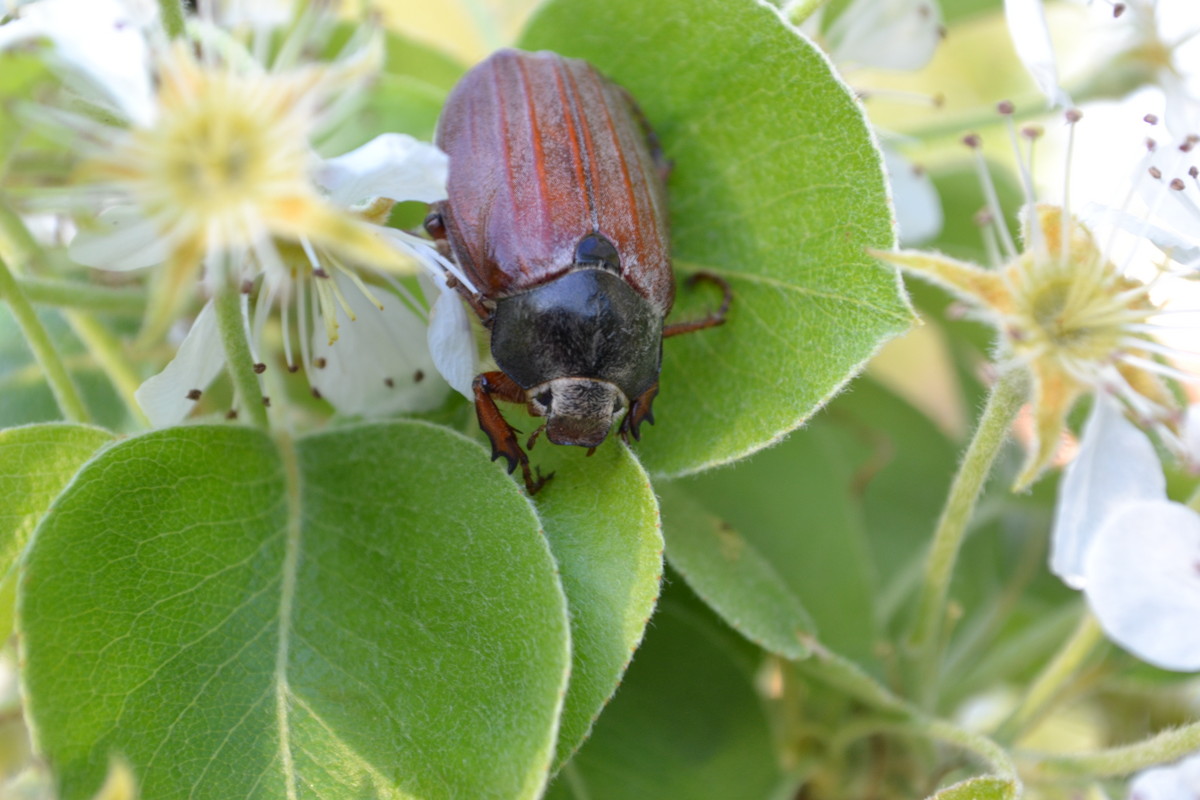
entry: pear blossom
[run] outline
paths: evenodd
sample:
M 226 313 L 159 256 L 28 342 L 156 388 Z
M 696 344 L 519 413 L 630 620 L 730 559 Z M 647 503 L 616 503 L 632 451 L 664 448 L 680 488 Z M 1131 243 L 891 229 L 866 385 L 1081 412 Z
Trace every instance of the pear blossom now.
M 940 6 L 933 0 L 853 0 L 827 27 L 823 35 L 831 57 L 839 67 L 852 69 L 863 67 L 896 70 L 918 70 L 929 62 L 943 34 Z
M 168 43 L 154 27 L 129 25 L 129 6 L 116 0 L 40 0 L 26 7 L 22 18 L 0 28 L 9 41 L 48 39 L 57 51 L 75 53 L 65 67 L 106 88 L 113 97 L 139 97 L 114 121 L 100 121 L 58 108 L 35 108 L 30 118 L 67 137 L 82 156 L 71 198 L 92 217 L 71 242 L 69 253 L 78 263 L 107 270 L 150 270 L 152 291 L 143 339 L 158 339 L 191 301 L 200 279 L 207 295 L 242 287 L 244 319 L 257 373 L 267 369 L 262 354 L 266 321 L 278 307 L 285 361 L 291 370 L 304 366 L 314 391 L 348 413 L 387 413 L 436 407 L 445 389 L 428 348 L 424 307 L 390 273 L 440 275 L 448 270 L 468 289 L 471 283 L 425 239 L 383 226 L 395 201 L 437 201 L 445 196 L 446 157 L 433 146 L 398 134 L 385 134 L 342 156 L 322 161 L 312 150 L 312 139 L 336 124 L 348 98 L 373 75 L 383 59 L 378 35 L 353 36 L 340 58 L 328 63 L 296 63 L 296 43 L 286 43 L 273 64 L 262 64 L 235 38 L 211 28 L 211 14 L 191 26 L 192 39 Z M 155 425 L 179 423 L 226 363 L 211 304 L 200 312 L 174 360 L 138 390 L 137 398 Z M 434 338 L 471 369 L 470 330 L 455 314 L 441 313 Z M 246 22 L 260 42 L 271 35 L 268 19 L 244 17 L 237 3 L 216 8 Z M 97 52 L 124 47 L 127 58 L 101 67 L 78 42 L 89 37 Z M 78 18 L 91 26 L 84 32 L 71 14 L 79 6 Z M 293 338 L 299 339 L 299 360 L 293 352 Z
M 1111 10 L 1106 32 L 1113 41 L 1107 45 L 1093 41 L 1092 51 L 1103 53 L 1103 61 L 1096 66 L 1097 77 L 1080 89 L 1082 93 L 1095 91 L 1103 95 L 1126 92 L 1143 85 L 1156 85 L 1164 95 L 1167 126 L 1179 137 L 1194 131 L 1200 123 L 1200 76 L 1185 68 L 1187 50 L 1200 47 L 1194 2 L 1190 0 L 1126 0 L 1118 3 L 1095 5 L 1098 10 Z M 1018 56 L 1052 106 L 1069 107 L 1072 101 L 1059 82 L 1057 61 L 1048 28 L 1042 0 L 1005 0 L 1005 9 L 1009 30 Z M 1112 76 L 1121 76 L 1115 84 Z
M 1200 629 L 1194 624 L 1200 613 L 1200 515 L 1194 509 L 1168 499 L 1162 469 L 1154 448 L 1145 434 L 1125 419 L 1120 407 L 1108 397 L 1100 395 L 1085 428 L 1078 455 L 1067 468 L 1059 494 L 1052 537 L 1052 568 L 1072 587 L 1082 589 L 1101 627 L 1113 641 L 1150 663 L 1169 670 L 1200 671 Z
M 1114 263 L 1089 229 L 1065 207 L 1036 202 L 1028 163 L 1021 164 L 1027 203 L 1022 212 L 1022 246 L 1010 239 L 979 149 L 979 137 L 969 136 L 966 141 L 973 149 L 986 194 L 990 196 L 991 245 L 998 266 L 988 269 L 930 252 L 875 253 L 878 257 L 918 277 L 940 284 L 974 307 L 979 316 L 999 332 L 999 368 L 1025 370 L 1030 378 L 1034 429 L 1033 443 L 1013 488 L 1028 487 L 1052 461 L 1069 412 L 1085 396 L 1102 391 L 1114 395 L 1163 440 L 1179 449 L 1178 427 L 1180 410 L 1164 379 L 1180 379 L 1181 372 L 1159 358 L 1177 353 L 1157 339 L 1165 329 L 1158 321 L 1162 311 L 1151 299 L 1152 284 L 1129 278 L 1127 269 Z M 1078 112 L 1067 112 L 1071 126 L 1080 118 Z
M 428 320 L 422 307 L 403 286 L 384 273 L 348 265 L 331 252 L 310 246 L 280 250 L 280 259 L 267 262 L 253 313 L 243 298 L 248 338 L 256 352 L 262 352 L 263 326 L 273 306 L 279 305 L 285 362 L 294 370 L 303 365 L 314 393 L 347 414 L 377 415 L 433 409 L 443 401 L 446 387 L 438 375 L 449 372 L 451 385 L 466 395 L 471 381 L 459 373 L 477 373 L 473 335 L 458 295 L 446 283 L 443 272 L 469 284 L 457 267 L 439 255 L 431 243 L 402 231 L 380 228 L 380 233 L 391 246 L 440 280 L 426 293 L 437 298 Z M 434 147 L 401 134 L 384 134 L 350 153 L 325 161 L 316 172 L 317 182 L 337 206 L 379 216 L 391 208 L 392 199 L 435 200 L 445 196 L 446 156 Z M 225 365 L 225 355 L 210 302 L 199 314 L 171 363 L 139 388 L 137 398 L 153 424 L 160 426 L 181 422 Z M 292 349 L 292 324 L 298 329 L 299 361 Z M 363 281 L 364 276 L 387 288 L 372 287 Z
M 1018 55 L 1040 91 L 1045 95 L 1052 107 L 1068 108 L 1073 104 L 1070 97 L 1059 85 L 1056 59 L 1044 11 L 1043 0 L 1005 0 L 1005 14 L 1009 30 Z
M 1141 772 L 1130 782 L 1128 800 L 1193 800 L 1200 795 L 1200 754 L 1196 754 L 1171 765 L 1152 768 Z

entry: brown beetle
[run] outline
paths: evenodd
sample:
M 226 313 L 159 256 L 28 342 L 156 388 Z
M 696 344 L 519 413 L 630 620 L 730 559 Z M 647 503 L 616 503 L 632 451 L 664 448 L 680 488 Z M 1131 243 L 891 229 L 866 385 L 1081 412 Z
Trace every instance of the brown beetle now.
M 511 474 L 519 463 L 529 493 L 537 492 L 546 479 L 534 477 L 513 428 L 502 418 L 494 399 L 526 404 L 530 414 L 548 419 L 527 441 L 530 448 L 542 429 L 554 444 L 598 447 L 622 412 L 621 436 L 638 438 L 642 421 L 653 422 L 651 404 L 657 392 L 664 337 L 722 324 L 730 299 L 728 284 L 711 273 L 696 274 L 720 285 L 726 295 L 719 311 L 701 320 L 663 326 L 676 291 L 668 247 L 665 179 L 669 168 L 644 117 L 628 93 L 585 62 L 545 52 L 501 50 L 468 72 L 451 92 L 439 121 L 436 142 L 450 157 L 448 199 L 437 204 L 425 222 L 430 235 L 447 243 L 450 253 L 479 292 L 458 287 L 491 333 L 491 351 L 499 370 L 481 373 L 473 383 L 478 422 L 491 441 L 494 459 L 505 456 Z

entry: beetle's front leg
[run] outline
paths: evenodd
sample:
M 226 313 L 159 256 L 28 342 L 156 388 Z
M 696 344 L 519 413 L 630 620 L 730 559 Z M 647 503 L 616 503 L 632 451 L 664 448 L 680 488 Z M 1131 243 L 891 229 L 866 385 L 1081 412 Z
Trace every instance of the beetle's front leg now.
M 517 432 L 502 416 L 492 396 L 513 403 L 524 403 L 526 399 L 524 390 L 503 372 L 491 371 L 477 375 L 472 384 L 478 421 L 481 428 L 491 441 L 493 461 L 502 456 L 506 458 L 510 475 L 520 465 L 528 493 L 533 496 L 554 474 L 543 476 L 539 472 L 531 470 L 527 454 L 522 450 L 516 436 Z
M 633 401 L 621 425 L 619 433 L 628 444 L 628 435 L 632 434 L 634 439 L 640 441 L 640 425 L 644 422 L 655 423 L 652 411 L 652 402 L 660 390 L 656 381 L 652 386 Z

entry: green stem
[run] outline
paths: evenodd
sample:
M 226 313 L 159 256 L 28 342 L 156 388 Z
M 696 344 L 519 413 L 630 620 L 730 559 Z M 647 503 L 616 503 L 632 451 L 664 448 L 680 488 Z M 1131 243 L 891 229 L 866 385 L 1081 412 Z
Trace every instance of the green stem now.
M 0 298 L 6 300 L 36 360 L 42 369 L 60 410 L 67 419 L 74 422 L 90 422 L 90 415 L 50 336 L 4 261 L 0 259 Z
M 1200 486 L 1197 486 L 1185 504 L 1195 511 L 1200 512 Z
M 141 289 L 113 288 L 63 281 L 28 278 L 17 278 L 18 283 L 26 296 L 32 303 L 51 306 L 103 312 L 140 314 L 145 310 L 146 295 Z
M 27 271 L 29 266 L 33 266 L 36 271 L 41 271 L 44 266 L 43 252 L 40 246 L 29 231 L 21 217 L 6 203 L 0 203 L 0 258 L 7 260 L 18 274 Z
M 1165 731 L 1141 742 L 1089 753 L 1067 754 L 1018 754 L 1019 759 L 1030 762 L 1032 771 L 1045 778 L 1083 776 L 1099 778 L 1123 776 L 1150 767 L 1178 760 L 1200 749 L 1200 721 L 1185 726 Z
M 1010 426 L 1026 394 L 1025 373 L 1010 369 L 994 386 L 952 485 L 936 529 L 927 558 L 915 625 L 909 637 L 908 646 L 921 656 L 919 660 L 928 686 L 937 686 L 936 654 L 946 609 L 949 584 L 973 510 L 996 457 L 1007 437 Z
M 184 35 L 186 28 L 185 14 L 180 0 L 158 0 L 164 29 L 170 39 L 178 38 Z
M 1059 696 L 1066 685 L 1077 673 L 1080 667 L 1105 640 L 1103 632 L 1095 618 L 1090 612 L 1085 611 L 1083 616 L 1074 632 L 1054 657 L 1043 669 L 1034 681 L 1018 706 L 999 727 L 994 735 L 997 740 L 1008 742 L 1013 741 L 1028 728 L 1029 724 L 1038 720 Z
M 800 26 L 824 5 L 829 1 L 827 0 L 795 0 L 785 5 L 784 10 L 784 14 L 790 23 L 796 26 Z
M 949 722 L 931 717 L 897 696 L 862 670 L 858 665 L 814 642 L 810 659 L 795 663 L 798 669 L 835 687 L 879 710 L 900 715 L 894 720 L 880 719 L 873 723 L 880 730 L 890 729 L 903 730 L 954 746 L 974 755 L 986 764 L 996 775 L 1019 784 L 1016 766 L 1005 750 L 989 738 L 960 728 Z
M 63 312 L 77 336 L 85 345 L 104 371 L 127 407 L 131 417 L 144 427 L 150 427 L 150 421 L 145 415 L 134 395 L 141 382 L 141 378 L 125 354 L 121 341 L 91 315 L 77 310 L 67 310 Z
M 255 426 L 266 429 L 269 425 L 265 403 L 254 367 L 254 361 L 249 346 L 239 291 L 234 287 L 226 285 L 221 288 L 214 300 L 219 329 L 225 351 L 227 365 L 241 401 L 241 407 Z

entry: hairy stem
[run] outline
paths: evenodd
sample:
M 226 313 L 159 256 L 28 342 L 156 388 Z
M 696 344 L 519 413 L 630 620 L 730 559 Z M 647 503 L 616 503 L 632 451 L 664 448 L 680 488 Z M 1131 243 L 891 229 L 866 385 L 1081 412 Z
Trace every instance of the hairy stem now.
M 857 664 L 813 642 L 813 656 L 796 664 L 800 671 L 837 688 L 880 711 L 896 714 L 894 721 L 882 718 L 871 723 L 875 730 L 902 730 L 915 735 L 952 745 L 973 755 L 988 766 L 992 773 L 1019 785 L 1015 763 L 1003 748 L 987 737 L 963 729 L 947 721 L 931 717 L 896 695 L 865 672 Z
M 163 26 L 169 38 L 178 38 L 184 35 L 186 28 L 186 22 L 182 4 L 180 0 L 158 0 Z
M 1112 777 L 1127 775 L 1149 767 L 1178 760 L 1200 749 L 1200 721 L 1185 726 L 1164 731 L 1148 739 L 1128 745 L 1087 753 L 1058 754 L 1018 753 L 1019 759 L 1030 764 L 1030 772 L 1046 778 L 1073 776 Z
M 220 334 L 225 352 L 227 364 L 243 409 L 254 425 L 264 429 L 268 427 L 268 418 L 264 398 L 262 394 L 249 344 L 245 320 L 241 305 L 241 295 L 235 287 L 226 285 L 219 290 L 214 300 Z
M 60 410 L 66 419 L 75 422 L 90 422 L 90 415 L 48 332 L 5 262 L 0 258 L 0 298 L 6 301 L 50 387 Z
M 36 304 L 93 311 L 136 314 L 144 311 L 146 298 L 145 292 L 139 289 L 112 288 L 72 282 L 21 277 L 16 280 L 28 299 Z
M 936 687 L 937 679 L 936 658 L 945 617 L 949 585 L 971 516 L 994 461 L 1006 439 L 1012 422 L 1026 395 L 1026 377 L 1021 371 L 1009 370 L 994 386 L 952 485 L 934 534 L 926 561 L 916 620 L 908 642 L 910 649 L 916 653 L 927 686 Z
M 1076 629 L 1053 658 L 1043 669 L 1034 681 L 1018 706 L 998 728 L 994 736 L 1000 741 L 1009 742 L 1015 740 L 1031 723 L 1036 722 L 1053 703 L 1067 683 L 1077 674 L 1080 667 L 1105 640 L 1102 630 L 1092 613 L 1085 612 Z
M 819 9 L 829 1 L 827 0 L 793 0 L 784 6 L 783 12 L 788 21 L 794 25 L 799 26 L 812 16 Z

